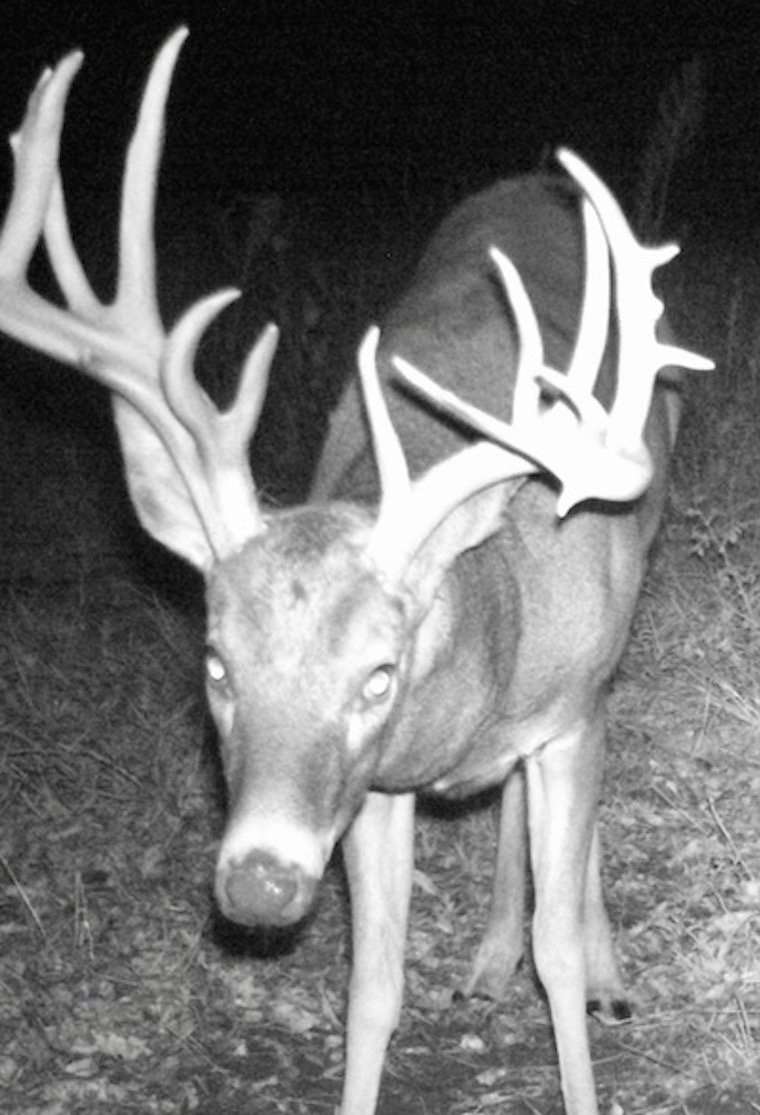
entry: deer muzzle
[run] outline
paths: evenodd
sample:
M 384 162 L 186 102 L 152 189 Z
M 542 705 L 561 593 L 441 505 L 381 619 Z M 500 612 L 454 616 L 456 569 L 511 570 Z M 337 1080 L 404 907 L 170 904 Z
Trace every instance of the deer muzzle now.
M 283 861 L 268 850 L 252 850 L 239 861 L 231 860 L 217 869 L 216 890 L 217 902 L 224 915 L 232 921 L 247 926 L 281 927 L 293 924 L 305 916 L 313 903 L 319 879 L 310 875 L 297 863 Z

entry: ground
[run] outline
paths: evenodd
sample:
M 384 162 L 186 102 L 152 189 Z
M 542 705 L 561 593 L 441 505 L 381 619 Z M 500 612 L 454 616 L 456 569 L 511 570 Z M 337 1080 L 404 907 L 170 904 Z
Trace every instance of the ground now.
M 314 917 L 295 935 L 262 941 L 230 927 L 215 913 L 210 882 L 225 810 L 214 741 L 201 696 L 202 599 L 200 582 L 142 538 L 129 517 L 106 407 L 96 391 L 79 394 L 70 375 L 4 347 L 3 372 L 27 385 L 1 398 L 0 717 L 0 1107 L 17 1115 L 161 1113 L 332 1115 L 339 1099 L 348 954 L 347 900 L 338 856 L 331 866 Z M 722 375 L 691 384 L 666 519 L 610 702 L 609 754 L 601 812 L 606 894 L 635 1017 L 613 1029 L 589 1022 L 596 1079 L 604 1115 L 743 1115 L 760 1111 L 760 853 L 757 812 L 760 795 L 760 580 L 756 558 L 760 536 L 756 298 L 754 266 L 723 251 L 721 273 L 705 248 L 686 258 L 673 300 L 684 337 L 722 362 Z M 485 922 L 497 815 L 485 798 L 468 809 L 420 811 L 403 1020 L 388 1055 L 379 1115 L 561 1114 L 552 1027 L 528 955 L 507 1002 L 497 1004 L 458 996 Z M 333 271 L 307 267 L 313 296 L 286 309 L 284 325 L 310 341 L 308 359 L 319 371 L 327 362 L 333 307 L 318 300 Z

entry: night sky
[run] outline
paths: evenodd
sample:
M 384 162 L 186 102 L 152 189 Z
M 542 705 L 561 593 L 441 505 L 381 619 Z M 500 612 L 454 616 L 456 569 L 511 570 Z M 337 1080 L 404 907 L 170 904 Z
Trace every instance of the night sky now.
M 516 3 L 310 3 L 263 0 L 221 0 L 217 3 L 124 3 L 121 9 L 95 1 L 57 5 L 3 0 L 3 32 L 0 38 L 0 130 L 6 135 L 19 121 L 26 92 L 41 67 L 75 45 L 86 50 L 86 62 L 71 100 L 66 158 L 90 181 L 118 174 L 121 153 L 150 57 L 165 34 L 184 21 L 190 28 L 171 100 L 166 170 L 199 188 L 289 192 L 364 188 L 426 190 L 458 182 L 474 188 L 493 179 L 534 165 L 545 145 L 572 145 L 619 190 L 631 181 L 644 140 L 656 114 L 658 94 L 683 63 L 700 54 L 707 102 L 701 144 L 684 172 L 693 181 L 680 184 L 696 212 L 689 219 L 752 221 L 760 206 L 760 37 L 754 4 Z M 6 190 L 8 163 L 5 159 L 0 183 Z

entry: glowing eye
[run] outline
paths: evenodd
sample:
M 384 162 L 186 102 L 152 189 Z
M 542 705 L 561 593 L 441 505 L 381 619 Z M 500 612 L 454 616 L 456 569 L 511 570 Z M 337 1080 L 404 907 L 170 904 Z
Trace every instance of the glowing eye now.
M 390 694 L 395 670 L 392 665 L 385 665 L 374 670 L 369 676 L 363 688 L 364 699 L 368 702 L 379 702 Z
M 219 684 L 225 681 L 227 676 L 227 672 L 223 662 L 219 656 L 212 650 L 207 650 L 206 655 L 206 671 L 211 683 Z

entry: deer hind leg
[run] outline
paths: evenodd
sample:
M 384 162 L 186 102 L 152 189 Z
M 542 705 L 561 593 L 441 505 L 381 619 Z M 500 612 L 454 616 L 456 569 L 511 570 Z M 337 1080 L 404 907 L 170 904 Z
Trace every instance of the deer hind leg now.
M 609 1025 L 630 1019 L 632 1011 L 620 975 L 614 951 L 612 933 L 602 894 L 600 867 L 600 841 L 597 827 L 595 824 L 591 842 L 586 882 L 584 932 L 587 975 L 587 1011 Z
M 585 907 L 598 792 L 601 779 L 604 733 L 601 715 L 555 739 L 539 753 L 526 761 L 526 770 L 530 848 L 535 894 L 535 910 L 533 924 L 533 953 L 537 972 L 548 997 L 557 1049 L 566 1115 L 598 1115 L 586 1021 L 587 957 Z M 595 887 L 599 874 L 592 866 Z
M 482 995 L 499 1001 L 506 997 L 509 984 L 523 955 L 524 947 L 524 931 L 523 927 L 527 865 L 527 850 L 525 806 L 525 778 L 521 767 L 515 767 L 507 778 L 502 794 L 498 847 L 491 905 L 484 935 L 475 957 L 471 974 L 465 988 L 465 995 Z
M 412 881 L 414 829 L 414 796 L 369 793 L 362 808 L 343 839 L 343 851 L 350 892 L 353 936 L 353 959 L 349 993 L 345 1077 L 340 1115 L 372 1115 L 375 1110 L 387 1045 L 398 1021 L 403 991 L 403 959 Z
M 466 995 L 480 995 L 499 1001 L 507 997 L 509 985 L 524 954 L 524 918 L 527 875 L 527 840 L 525 808 L 525 777 L 521 767 L 516 767 L 506 781 L 502 795 L 500 824 L 493 894 L 485 932 L 475 957 L 470 977 L 464 989 Z M 599 835 L 595 825 L 590 848 L 586 885 L 584 923 L 587 1011 L 606 1024 L 616 1024 L 630 1018 L 632 1013 L 615 957 L 612 932 L 604 903 L 601 885 Z

